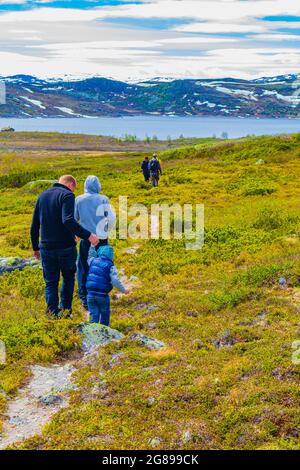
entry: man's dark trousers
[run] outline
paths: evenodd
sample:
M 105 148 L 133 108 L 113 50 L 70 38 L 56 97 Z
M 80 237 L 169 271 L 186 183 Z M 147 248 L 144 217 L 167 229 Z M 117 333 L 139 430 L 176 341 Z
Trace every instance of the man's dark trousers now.
M 72 304 L 75 281 L 77 251 L 75 246 L 70 248 L 50 250 L 41 249 L 41 255 L 44 278 L 46 286 L 45 293 L 48 313 L 58 317 L 60 310 L 72 310 Z M 58 293 L 60 277 L 61 273 L 63 278 L 63 282 L 60 294 L 60 305 Z
M 81 302 L 83 306 L 87 309 L 87 291 L 86 286 L 87 278 L 89 270 L 88 259 L 88 255 L 90 247 L 90 242 L 87 240 L 80 240 L 79 253 L 77 267 L 78 293 Z M 100 241 L 97 247 L 104 246 L 108 244 L 108 239 L 100 240 Z

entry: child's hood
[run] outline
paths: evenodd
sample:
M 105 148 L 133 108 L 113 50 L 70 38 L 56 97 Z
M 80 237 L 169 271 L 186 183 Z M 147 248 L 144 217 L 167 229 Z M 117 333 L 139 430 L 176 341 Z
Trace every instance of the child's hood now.
M 105 245 L 98 248 L 97 253 L 97 254 L 99 257 L 103 256 L 109 258 L 112 262 L 114 257 L 114 252 L 113 248 L 109 245 Z
M 101 185 L 99 180 L 97 176 L 91 175 L 86 178 L 86 179 L 84 187 L 84 192 L 87 194 L 99 194 L 99 193 L 101 190 Z

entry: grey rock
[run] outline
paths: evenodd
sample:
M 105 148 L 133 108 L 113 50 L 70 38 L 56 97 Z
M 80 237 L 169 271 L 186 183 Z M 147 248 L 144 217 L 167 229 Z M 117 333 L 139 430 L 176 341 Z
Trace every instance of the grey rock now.
M 25 259 L 14 257 L 0 257 L 0 275 L 18 270 L 22 270 L 26 268 L 27 267 L 32 267 L 32 268 L 40 266 L 40 262 L 39 262 L 34 258 Z
M 281 276 L 279 279 L 278 284 L 280 287 L 287 287 L 287 281 L 285 277 Z
M 147 328 L 152 330 L 156 328 L 157 327 L 157 323 L 155 321 L 151 321 L 147 326 Z
M 135 341 L 144 346 L 152 350 L 158 350 L 166 347 L 164 343 L 163 342 L 147 336 L 143 334 L 139 333 L 135 333 L 127 339 Z
M 222 336 L 214 341 L 213 340 L 213 344 L 217 349 L 226 348 L 232 347 L 236 342 L 236 339 L 231 335 L 230 331 L 226 331 Z
M 63 400 L 61 396 L 52 394 L 46 396 L 40 397 L 39 401 L 44 405 L 48 406 L 55 405 L 62 402 Z
M 89 324 L 82 324 L 80 327 L 80 331 L 83 337 L 82 346 L 83 351 L 88 353 L 92 352 L 95 348 L 106 345 L 114 341 L 120 341 L 124 336 L 123 334 L 116 330 L 110 328 L 100 324 L 87 323 Z
M 191 441 L 192 441 L 193 436 L 192 435 L 191 431 L 187 430 L 189 431 L 185 431 L 182 435 L 182 441 L 183 443 L 187 443 Z
M 138 303 L 140 304 L 136 304 L 135 308 L 138 310 L 150 310 L 148 311 L 157 310 L 159 307 L 157 305 L 153 305 L 148 303 Z
M 13 426 L 21 426 L 25 424 L 26 422 L 25 420 L 18 416 L 12 416 L 11 418 L 10 416 L 9 423 Z
M 122 252 L 125 254 L 136 255 L 138 250 L 140 247 L 139 245 L 135 245 L 130 247 L 129 247 L 123 250 Z
M 280 381 L 290 381 L 293 379 L 293 375 L 292 371 L 288 370 L 285 370 L 279 367 L 277 368 L 275 368 L 272 372 L 272 376 L 276 379 Z
M 154 448 L 159 446 L 161 443 L 161 439 L 157 437 L 155 437 L 150 439 L 149 438 L 149 443 L 150 447 Z
M 264 327 L 268 325 L 269 324 L 267 320 L 267 313 L 263 311 L 262 312 L 258 314 L 258 315 L 250 324 L 250 325 L 255 326 L 264 326 Z
M 147 400 L 148 403 L 150 403 L 148 404 L 152 406 L 155 405 L 156 401 L 157 400 L 153 397 L 149 397 Z

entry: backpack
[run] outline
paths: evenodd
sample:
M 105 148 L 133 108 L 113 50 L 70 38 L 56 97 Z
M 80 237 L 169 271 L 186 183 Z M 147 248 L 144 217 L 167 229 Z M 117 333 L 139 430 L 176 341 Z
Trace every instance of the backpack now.
M 158 164 L 157 160 L 151 160 L 150 165 L 150 171 L 154 173 L 158 171 Z

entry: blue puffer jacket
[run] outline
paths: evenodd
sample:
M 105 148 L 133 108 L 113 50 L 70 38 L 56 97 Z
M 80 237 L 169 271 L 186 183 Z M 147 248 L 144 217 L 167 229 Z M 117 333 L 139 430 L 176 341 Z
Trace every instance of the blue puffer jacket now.
M 111 269 L 114 265 L 112 260 L 105 256 L 100 256 L 102 257 L 94 258 L 91 263 L 87 280 L 86 286 L 88 293 L 88 295 L 99 296 L 107 295 L 113 288 L 110 275 Z

